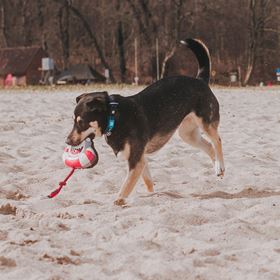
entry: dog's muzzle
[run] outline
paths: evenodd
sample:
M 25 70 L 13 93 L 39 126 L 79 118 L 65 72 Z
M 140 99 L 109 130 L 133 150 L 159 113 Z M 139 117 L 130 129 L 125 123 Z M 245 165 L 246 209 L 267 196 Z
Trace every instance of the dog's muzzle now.
M 92 141 L 95 137 L 95 134 L 93 133 L 90 134 L 85 136 L 84 138 L 83 135 L 76 132 L 72 131 L 67 138 L 65 142 L 66 142 L 66 144 L 73 146 L 77 146 L 81 144 L 86 138 L 90 138 Z

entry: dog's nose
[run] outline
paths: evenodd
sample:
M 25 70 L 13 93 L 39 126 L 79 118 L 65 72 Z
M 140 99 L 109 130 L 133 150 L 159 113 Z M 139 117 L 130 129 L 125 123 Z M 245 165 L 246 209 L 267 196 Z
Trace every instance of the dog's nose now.
M 72 141 L 71 138 L 67 137 L 66 141 L 65 142 L 66 144 L 71 145 L 72 145 Z

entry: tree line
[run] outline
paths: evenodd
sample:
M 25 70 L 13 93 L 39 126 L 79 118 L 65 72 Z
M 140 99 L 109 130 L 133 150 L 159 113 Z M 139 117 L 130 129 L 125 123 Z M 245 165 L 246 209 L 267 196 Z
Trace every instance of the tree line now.
M 231 71 L 239 72 L 240 81 L 243 85 L 267 82 L 275 80 L 275 69 L 280 67 L 280 0 L 117 0 L 10 0 L 0 0 L 0 47 L 8 47 L 41 45 L 55 61 L 58 68 L 62 70 L 76 63 L 89 63 L 104 74 L 105 68 L 109 70 L 111 82 L 119 82 L 130 83 L 135 79 L 136 71 L 141 83 L 149 83 L 160 77 L 181 74 L 195 75 L 196 63 L 191 53 L 179 44 L 180 40 L 190 37 L 201 39 L 209 47 L 212 59 L 212 81 L 223 84 L 228 82 L 228 76 Z

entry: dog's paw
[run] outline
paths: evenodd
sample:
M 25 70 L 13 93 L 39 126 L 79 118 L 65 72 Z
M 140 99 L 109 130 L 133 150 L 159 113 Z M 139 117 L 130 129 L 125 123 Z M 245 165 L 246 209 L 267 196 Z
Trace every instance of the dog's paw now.
M 122 206 L 126 205 L 126 203 L 124 199 L 122 198 L 120 198 L 116 200 L 115 199 L 114 204 L 118 206 Z
M 215 161 L 215 167 L 214 165 L 215 169 L 215 172 L 218 177 L 223 178 L 225 172 L 225 168 L 223 164 L 221 162 L 217 161 Z

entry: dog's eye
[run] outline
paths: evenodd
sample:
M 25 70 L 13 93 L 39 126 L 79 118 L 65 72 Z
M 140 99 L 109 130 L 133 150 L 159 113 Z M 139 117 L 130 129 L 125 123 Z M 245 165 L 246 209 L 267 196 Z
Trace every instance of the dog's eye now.
M 84 130 L 88 128 L 89 127 L 87 123 L 86 121 L 85 123 L 85 121 L 81 119 L 81 120 L 78 121 L 77 124 L 80 129 Z
M 79 120 L 78 123 L 79 126 L 82 127 L 84 123 L 83 120 Z

